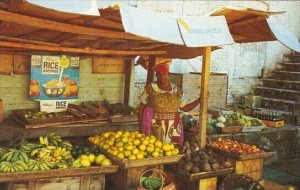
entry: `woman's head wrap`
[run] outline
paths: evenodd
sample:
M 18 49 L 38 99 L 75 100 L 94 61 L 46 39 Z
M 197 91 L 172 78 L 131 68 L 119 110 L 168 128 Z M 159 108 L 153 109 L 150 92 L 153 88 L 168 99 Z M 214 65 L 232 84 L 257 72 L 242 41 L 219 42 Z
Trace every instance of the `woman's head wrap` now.
M 170 69 L 169 66 L 168 61 L 164 61 L 166 62 L 160 63 L 158 64 L 153 67 L 153 70 L 156 72 L 164 73 L 168 73 Z

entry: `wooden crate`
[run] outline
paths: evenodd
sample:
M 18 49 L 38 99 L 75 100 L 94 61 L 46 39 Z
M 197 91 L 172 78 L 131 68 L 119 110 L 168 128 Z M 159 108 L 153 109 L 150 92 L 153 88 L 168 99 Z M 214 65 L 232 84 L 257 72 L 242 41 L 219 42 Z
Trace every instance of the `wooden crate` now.
M 52 190 L 56 189 L 63 190 L 79 190 L 83 189 L 88 190 L 104 190 L 105 188 L 105 175 L 94 175 L 90 176 L 86 175 L 87 176 L 77 177 L 71 177 L 51 178 L 47 178 L 32 180 L 25 182 L 12 182 L 7 184 L 5 190 Z
M 105 190 L 105 174 L 112 173 L 117 171 L 119 167 L 116 165 L 111 166 L 101 167 L 79 168 L 62 169 L 45 171 L 30 171 L 15 173 L 0 173 L 0 182 L 5 183 L 4 186 L 0 186 L 1 190 L 52 190 L 56 189 L 63 190 Z
M 211 107 L 219 107 L 223 108 L 226 107 L 227 92 L 228 84 L 228 76 L 225 74 L 215 74 L 211 73 L 210 75 L 209 86 L 209 93 L 208 106 Z M 181 88 L 186 96 L 192 101 L 196 99 L 200 96 L 201 78 L 201 73 L 191 73 L 181 74 L 171 73 L 170 76 L 170 80 Z M 199 112 L 199 106 L 198 106 L 191 111 L 193 112 Z
M 270 127 L 279 128 L 284 126 L 284 121 L 283 120 L 279 121 L 272 121 L 266 120 L 262 120 L 263 123 L 268 127 Z

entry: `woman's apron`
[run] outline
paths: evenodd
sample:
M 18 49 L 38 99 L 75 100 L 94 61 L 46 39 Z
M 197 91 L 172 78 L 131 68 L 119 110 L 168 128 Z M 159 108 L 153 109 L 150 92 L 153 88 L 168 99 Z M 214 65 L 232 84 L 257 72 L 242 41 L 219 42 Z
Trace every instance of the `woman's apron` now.
M 143 123 L 144 133 L 148 135 L 152 134 L 158 139 L 165 143 L 178 143 L 182 144 L 183 140 L 183 129 L 181 119 L 179 114 L 177 111 L 180 107 L 182 93 L 178 91 L 174 93 L 165 92 L 163 93 L 156 92 L 151 85 L 150 91 L 149 89 L 148 106 L 144 112 L 144 119 Z

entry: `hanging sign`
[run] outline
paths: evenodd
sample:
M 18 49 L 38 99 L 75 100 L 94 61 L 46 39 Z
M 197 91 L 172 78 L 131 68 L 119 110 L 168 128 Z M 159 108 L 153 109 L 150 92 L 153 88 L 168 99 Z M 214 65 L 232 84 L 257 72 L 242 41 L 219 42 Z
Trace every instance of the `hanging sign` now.
M 65 100 L 78 100 L 79 70 L 79 57 L 74 57 L 63 55 L 50 56 L 48 55 L 31 55 L 31 77 L 29 91 L 29 97 L 34 100 L 40 101 L 44 101 L 53 102 Z M 47 105 L 47 103 L 44 104 Z

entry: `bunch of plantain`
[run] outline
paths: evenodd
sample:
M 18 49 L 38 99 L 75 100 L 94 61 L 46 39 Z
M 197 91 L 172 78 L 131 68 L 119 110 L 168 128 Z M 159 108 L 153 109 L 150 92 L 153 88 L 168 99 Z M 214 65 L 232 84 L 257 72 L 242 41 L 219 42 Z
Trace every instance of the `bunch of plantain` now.
M 3 152 L 0 158 L 0 162 L 9 162 L 22 161 L 26 163 L 28 163 L 29 159 L 27 154 L 24 152 L 20 150 L 12 149 L 10 149 L 4 153 Z
M 13 162 L 9 162 L 5 161 L 0 163 L 0 172 L 5 172 L 3 173 L 10 172 L 14 172 L 27 171 L 28 169 L 28 165 L 24 162 L 20 160 Z
M 33 150 L 41 147 L 41 146 L 40 144 L 25 142 L 21 144 L 18 146 L 18 149 L 28 154 L 30 154 Z
M 40 160 L 29 160 L 28 166 L 28 170 L 32 171 L 45 170 L 49 170 L 56 167 L 55 163 L 50 161 Z
M 33 112 L 29 110 L 25 110 L 23 111 L 24 117 L 24 118 L 28 119 L 31 118 L 35 119 L 46 118 L 54 117 L 58 116 L 58 113 L 52 112 L 54 113 L 40 112 Z

